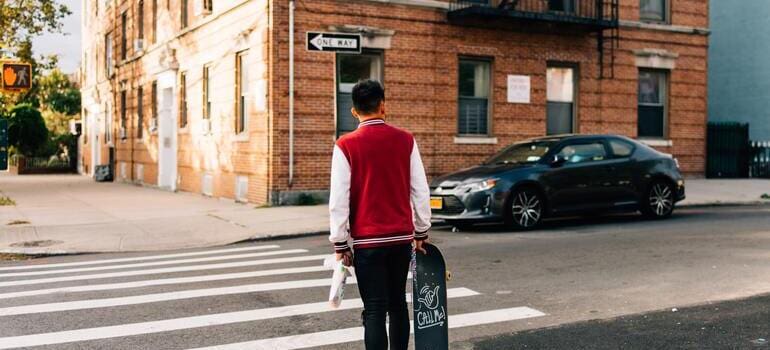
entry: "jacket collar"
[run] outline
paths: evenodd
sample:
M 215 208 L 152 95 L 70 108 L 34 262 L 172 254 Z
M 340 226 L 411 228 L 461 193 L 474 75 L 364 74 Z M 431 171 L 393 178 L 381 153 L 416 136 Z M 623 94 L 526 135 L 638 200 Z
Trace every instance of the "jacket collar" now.
M 359 123 L 358 128 L 363 127 L 361 126 L 366 126 L 379 124 L 383 124 L 386 122 L 382 119 L 380 118 L 376 118 L 374 119 L 370 119 L 366 121 Z

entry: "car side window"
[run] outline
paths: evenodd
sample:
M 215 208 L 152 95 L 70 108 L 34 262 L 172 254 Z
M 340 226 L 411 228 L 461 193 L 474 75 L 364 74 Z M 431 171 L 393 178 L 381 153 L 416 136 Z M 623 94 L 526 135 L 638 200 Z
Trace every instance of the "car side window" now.
M 629 157 L 633 152 L 634 147 L 630 143 L 614 139 L 609 141 L 610 147 L 614 155 L 614 156 L 622 158 Z
M 595 161 L 599 161 L 607 159 L 607 152 L 602 142 L 594 142 L 593 143 L 575 144 L 566 146 L 559 151 L 558 156 L 563 157 L 567 163 L 582 163 Z

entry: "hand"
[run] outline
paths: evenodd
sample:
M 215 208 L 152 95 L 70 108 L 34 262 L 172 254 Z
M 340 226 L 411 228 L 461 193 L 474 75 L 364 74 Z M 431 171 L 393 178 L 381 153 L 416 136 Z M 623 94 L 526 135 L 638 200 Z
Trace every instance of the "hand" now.
M 414 241 L 415 249 L 416 251 L 420 252 L 425 255 L 427 255 L 427 253 L 425 249 L 423 248 L 423 244 L 427 243 L 428 241 L 428 239 L 424 239 L 426 240 L 416 240 Z
M 349 267 L 352 265 L 353 261 L 353 256 L 352 252 L 350 250 L 340 253 L 335 253 L 336 262 L 342 260 L 344 266 Z

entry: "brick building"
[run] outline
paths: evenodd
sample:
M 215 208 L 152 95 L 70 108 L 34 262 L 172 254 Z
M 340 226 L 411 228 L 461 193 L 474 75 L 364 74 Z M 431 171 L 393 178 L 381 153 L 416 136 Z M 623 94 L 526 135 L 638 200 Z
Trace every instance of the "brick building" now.
M 708 28 L 708 0 L 483 0 L 451 1 L 425 0 L 111 0 L 89 2 L 83 19 L 83 93 L 84 99 L 83 172 L 92 174 L 95 164 L 114 164 L 116 179 L 262 204 L 291 202 L 303 193 L 323 197 L 327 191 L 332 144 L 337 136 L 356 127 L 349 114 L 351 85 L 360 78 L 378 78 L 385 83 L 389 122 L 415 133 L 430 177 L 475 164 L 511 142 L 552 133 L 615 133 L 635 137 L 677 157 L 686 173 L 696 177 L 704 173 Z M 362 54 L 307 51 L 306 32 L 334 32 L 362 34 Z M 294 51 L 289 50 L 291 24 L 294 30 Z M 289 92 L 290 79 L 294 83 L 293 99 Z

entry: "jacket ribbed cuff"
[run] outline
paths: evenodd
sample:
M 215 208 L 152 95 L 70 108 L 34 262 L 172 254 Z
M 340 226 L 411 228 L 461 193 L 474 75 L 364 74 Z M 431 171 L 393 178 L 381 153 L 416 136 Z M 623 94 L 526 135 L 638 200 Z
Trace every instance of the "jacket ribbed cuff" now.
M 347 241 L 342 241 L 344 242 L 334 242 L 334 248 L 336 253 L 342 253 L 350 250 L 350 247 Z
M 422 241 L 428 239 L 428 231 L 426 230 L 427 231 L 419 232 L 416 231 L 414 235 L 414 239 L 418 241 Z

